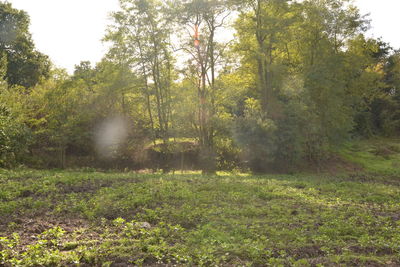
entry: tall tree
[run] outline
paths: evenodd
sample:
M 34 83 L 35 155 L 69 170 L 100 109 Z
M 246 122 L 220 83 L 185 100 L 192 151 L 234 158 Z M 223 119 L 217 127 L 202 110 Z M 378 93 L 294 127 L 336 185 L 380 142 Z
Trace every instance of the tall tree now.
M 215 171 L 215 162 L 214 139 L 215 135 L 216 97 L 217 88 L 216 84 L 217 70 L 219 61 L 225 46 L 217 42 L 216 37 L 218 31 L 225 26 L 226 19 L 230 13 L 227 7 L 227 1 L 215 0 L 210 1 L 204 0 L 188 0 L 182 2 L 176 7 L 178 24 L 187 29 L 191 36 L 185 39 L 186 42 L 183 48 L 190 57 L 189 64 L 196 77 L 197 100 L 198 104 L 197 119 L 196 129 L 200 145 L 202 168 L 205 173 Z
M 241 11 L 236 26 L 239 38 L 242 45 L 237 46 L 237 49 L 248 55 L 248 59 L 256 61 L 257 79 L 257 85 L 261 100 L 262 108 L 270 117 L 275 118 L 279 115 L 279 111 L 277 99 L 278 93 L 278 88 L 276 88 L 275 66 L 279 59 L 282 53 L 290 55 L 287 49 L 287 43 L 285 39 L 289 32 L 288 30 L 293 20 L 293 16 L 289 11 L 289 1 L 285 0 L 248 0 L 239 4 Z
M 5 78 L 10 86 L 15 85 L 20 85 L 28 88 L 36 85 L 42 77 L 49 77 L 50 63 L 48 57 L 36 50 L 29 31 L 29 16 L 23 11 L 14 9 L 10 3 L 6 3 L 0 2 L 0 56 L 6 56 L 6 73 Z
M 168 142 L 170 136 L 171 110 L 171 91 L 173 79 L 173 60 L 170 48 L 170 35 L 171 30 L 167 19 L 162 12 L 165 7 L 165 3 L 157 0 L 120 0 L 121 11 L 113 13 L 114 25 L 110 27 L 109 32 L 105 39 L 112 42 L 113 46 L 110 52 L 110 57 L 123 59 L 123 64 L 127 64 L 130 68 L 134 70 L 137 76 L 141 78 L 141 85 L 143 93 L 146 99 L 147 111 L 148 115 L 153 131 L 153 138 L 161 138 L 165 144 Z

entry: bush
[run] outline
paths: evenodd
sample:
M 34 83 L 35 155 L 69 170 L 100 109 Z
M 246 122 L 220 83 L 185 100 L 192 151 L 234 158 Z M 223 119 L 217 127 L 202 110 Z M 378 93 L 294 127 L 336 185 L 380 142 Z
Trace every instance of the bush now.
M 275 142 L 275 135 L 276 127 L 273 121 L 266 118 L 265 114 L 261 110 L 260 101 L 250 98 L 245 101 L 245 109 L 244 116 L 236 118 L 233 131 L 234 140 L 242 150 L 241 158 L 245 166 L 249 168 L 253 172 L 258 173 L 267 171 L 275 159 L 275 153 L 276 149 Z
M 17 163 L 24 155 L 27 151 L 28 146 L 30 138 L 30 132 L 28 128 L 22 123 L 17 120 L 9 109 L 3 106 L 0 106 L 0 167 L 11 167 Z
M 277 121 L 278 130 L 276 136 L 277 148 L 275 152 L 275 165 L 277 169 L 285 170 L 289 171 L 295 168 L 306 156 L 307 133 L 310 129 L 310 122 L 307 118 L 306 112 L 301 104 L 294 101 L 291 101 L 285 104 L 284 116 Z

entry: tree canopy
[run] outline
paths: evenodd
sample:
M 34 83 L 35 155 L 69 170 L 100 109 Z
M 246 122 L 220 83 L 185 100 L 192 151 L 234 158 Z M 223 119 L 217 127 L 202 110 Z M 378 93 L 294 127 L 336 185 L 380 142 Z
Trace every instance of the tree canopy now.
M 348 0 L 307 0 L 303 1 L 261 0 L 191 0 L 179 1 L 157 0 L 120 0 L 120 10 L 112 14 L 112 21 L 103 40 L 110 43 L 110 49 L 101 61 L 93 65 L 89 62 L 80 62 L 72 75 L 55 68 L 51 70 L 48 58 L 35 49 L 29 30 L 29 17 L 25 12 L 15 9 L 8 3 L 0 3 L 0 41 L 2 81 L 0 95 L 4 108 L 0 117 L 0 164 L 5 165 L 5 155 L 13 153 L 14 162 L 22 162 L 29 165 L 58 167 L 83 166 L 122 168 L 160 168 L 166 171 L 179 168 L 194 168 L 209 172 L 237 169 L 258 172 L 274 170 L 286 170 L 306 165 L 319 165 L 329 158 L 334 148 L 352 138 L 364 138 L 376 135 L 395 136 L 400 135 L 400 52 L 378 39 L 367 37 L 365 33 L 369 26 L 369 20 Z M 24 139 L 23 147 L 10 149 L 12 142 Z M 226 41 L 227 32 L 234 32 L 234 38 Z

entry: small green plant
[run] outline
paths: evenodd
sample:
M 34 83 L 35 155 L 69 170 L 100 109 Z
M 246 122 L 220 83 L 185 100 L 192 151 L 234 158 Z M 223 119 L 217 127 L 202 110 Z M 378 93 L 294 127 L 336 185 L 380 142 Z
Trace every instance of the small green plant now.
M 312 265 L 316 262 L 324 265 L 362 265 L 366 262 L 399 264 L 400 238 L 398 231 L 400 193 L 399 184 L 396 177 L 363 172 L 335 175 L 326 174 L 312 175 L 243 175 L 228 173 L 210 176 L 191 174 L 168 175 L 162 174 L 106 173 L 37 171 L 22 169 L 18 170 L 0 170 L 0 188 L 9 194 L 0 203 L 0 219 L 0 224 L 7 232 L 0 232 L 1 265 L 12 266 L 64 266 L 69 264 L 99 266 L 104 263 L 115 263 L 145 265 L 164 264 L 168 265 L 201 266 L 219 265 L 242 266 L 266 265 L 301 266 Z M 37 233 L 36 223 L 44 224 L 43 212 L 52 219 L 47 230 Z M 53 226 L 56 220 L 62 225 L 72 223 L 65 227 Z M 9 233 L 18 230 L 21 235 Z M 21 194 L 28 189 L 33 193 Z

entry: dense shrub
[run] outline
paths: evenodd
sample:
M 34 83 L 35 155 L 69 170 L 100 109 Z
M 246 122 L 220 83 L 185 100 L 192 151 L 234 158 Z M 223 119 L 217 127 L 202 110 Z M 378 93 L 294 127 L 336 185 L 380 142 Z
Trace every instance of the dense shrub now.
M 24 155 L 27 151 L 28 144 L 30 140 L 30 131 L 24 124 L 19 122 L 13 115 L 11 111 L 5 106 L 0 106 L 0 167 L 11 167 L 17 163 Z
M 241 157 L 244 164 L 254 172 L 263 172 L 267 170 L 269 166 L 273 163 L 276 149 L 275 141 L 276 133 L 275 135 L 276 127 L 273 121 L 266 118 L 265 114 L 261 110 L 260 101 L 250 98 L 246 100 L 245 107 L 245 111 L 243 116 L 237 118 L 234 125 L 233 134 L 235 141 L 242 150 L 242 154 Z

